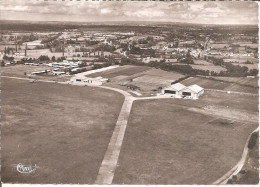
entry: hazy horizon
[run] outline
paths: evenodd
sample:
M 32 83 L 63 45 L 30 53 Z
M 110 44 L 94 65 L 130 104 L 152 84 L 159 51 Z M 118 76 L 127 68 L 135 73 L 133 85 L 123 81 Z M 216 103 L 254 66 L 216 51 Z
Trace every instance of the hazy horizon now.
M 159 22 L 197 24 L 226 25 L 258 25 L 258 4 L 255 2 L 225 2 L 221 1 L 215 2 L 210 1 L 202 2 L 174 2 L 168 1 L 164 2 L 160 1 L 81 1 L 63 1 L 59 0 L 55 1 L 33 0 L 2 0 L 0 4 L 0 20 L 10 21 L 57 22 L 77 22 L 81 23 L 124 22 Z

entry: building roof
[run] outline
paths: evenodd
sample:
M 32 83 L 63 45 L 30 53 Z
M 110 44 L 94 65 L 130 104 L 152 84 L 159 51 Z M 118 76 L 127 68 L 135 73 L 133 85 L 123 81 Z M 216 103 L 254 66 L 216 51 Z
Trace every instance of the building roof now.
M 203 90 L 205 90 L 203 88 L 195 84 L 190 86 L 187 88 L 196 93 L 198 93 Z
M 183 89 L 187 87 L 185 86 L 184 85 L 180 83 L 177 83 L 170 86 L 170 87 L 178 91 L 182 90 Z

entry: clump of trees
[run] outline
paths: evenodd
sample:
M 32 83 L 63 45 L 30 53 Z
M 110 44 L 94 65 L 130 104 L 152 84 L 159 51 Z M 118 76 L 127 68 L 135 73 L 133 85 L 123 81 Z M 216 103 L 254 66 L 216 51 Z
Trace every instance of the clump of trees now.
M 89 46 L 96 45 L 100 42 L 99 41 L 87 40 L 86 41 L 86 45 Z
M 197 69 L 194 69 L 188 64 L 183 65 L 166 63 L 163 62 L 153 61 L 147 64 L 134 59 L 124 57 L 122 58 L 121 59 L 121 64 L 124 65 L 130 64 L 144 66 L 148 66 L 158 68 L 167 71 L 173 71 L 192 76 L 198 75 L 209 76 L 219 76 L 238 77 L 255 76 L 259 73 L 257 69 L 248 70 L 248 68 L 246 67 L 233 65 L 232 63 L 226 63 L 222 61 L 224 60 L 216 62 L 219 64 L 223 64 L 224 67 L 226 67 L 227 71 L 222 71 L 219 73 L 213 71 Z
M 9 57 L 5 55 L 3 56 L 3 60 L 9 61 L 13 61 L 14 59 L 14 57 Z
M 48 43 L 56 39 L 63 34 L 61 33 L 58 34 L 54 36 L 47 37 L 42 40 L 41 43 L 44 44 Z
M 101 45 L 96 48 L 94 49 L 97 51 L 103 51 L 112 52 L 116 50 L 117 49 L 113 46 L 107 45 Z
M 208 58 L 214 65 L 219 66 L 225 67 L 228 70 L 226 71 L 222 71 L 219 73 L 215 73 L 212 75 L 219 76 L 237 77 L 255 76 L 259 75 L 258 74 L 258 70 L 257 69 L 253 69 L 249 70 L 246 66 L 233 65 L 232 62 L 223 62 L 225 61 L 221 58 L 209 57 Z
M 38 59 L 41 61 L 49 61 L 51 59 L 46 55 L 41 55 Z
M 190 51 L 188 51 L 185 57 L 182 57 L 178 58 L 178 62 L 188 64 L 194 64 L 194 62 L 190 54 Z
M 139 47 L 131 46 L 133 47 L 129 50 L 127 50 L 129 54 L 141 55 L 145 56 L 156 57 L 156 51 L 153 49 L 142 49 Z
M 252 149 L 256 144 L 256 142 L 259 136 L 258 132 L 254 132 L 251 136 L 249 140 L 248 147 L 250 149 Z

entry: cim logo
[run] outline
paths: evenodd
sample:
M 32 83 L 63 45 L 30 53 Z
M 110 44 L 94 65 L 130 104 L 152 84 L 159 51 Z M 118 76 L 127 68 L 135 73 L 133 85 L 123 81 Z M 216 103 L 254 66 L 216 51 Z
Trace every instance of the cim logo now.
M 28 165 L 24 165 L 20 163 L 17 165 L 17 171 L 20 173 L 30 173 L 35 172 L 36 168 L 38 168 L 38 165 L 37 167 L 35 163 L 35 166 Z

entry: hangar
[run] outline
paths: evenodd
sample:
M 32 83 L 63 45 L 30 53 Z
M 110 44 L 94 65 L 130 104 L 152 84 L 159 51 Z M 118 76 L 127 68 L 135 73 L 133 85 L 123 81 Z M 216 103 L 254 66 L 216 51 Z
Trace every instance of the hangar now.
M 201 87 L 195 84 L 190 86 L 189 86 L 181 90 L 182 96 L 182 98 L 197 99 L 199 99 L 199 96 L 203 94 L 204 93 L 204 89 Z
M 199 96 L 203 94 L 204 93 L 204 89 L 201 87 L 195 84 L 187 87 L 184 85 L 180 83 L 177 83 L 163 89 L 162 90 L 162 94 L 167 95 L 165 94 L 169 95 L 168 94 L 175 98 L 195 99 L 199 99 Z
M 187 87 L 185 86 L 184 85 L 180 83 L 175 83 L 177 84 L 174 84 L 170 86 L 163 89 L 162 90 L 162 94 L 171 94 L 175 97 L 177 98 L 181 98 L 182 96 L 181 90 Z

